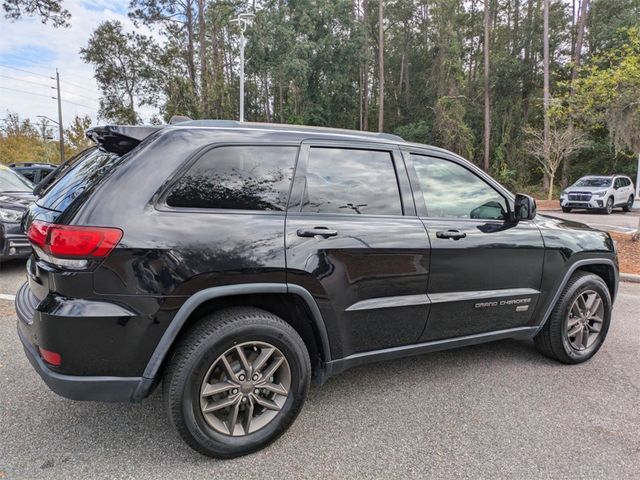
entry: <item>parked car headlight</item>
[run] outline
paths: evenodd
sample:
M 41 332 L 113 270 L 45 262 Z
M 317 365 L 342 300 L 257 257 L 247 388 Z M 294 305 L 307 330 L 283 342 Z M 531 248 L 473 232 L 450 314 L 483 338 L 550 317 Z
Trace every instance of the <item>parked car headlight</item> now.
M 0 209 L 0 221 L 11 223 L 15 223 L 20 222 L 21 218 L 22 218 L 23 212 L 14 210 Z
M 608 192 L 605 190 L 603 191 L 598 191 L 593 193 L 593 196 L 601 197 L 605 195 Z

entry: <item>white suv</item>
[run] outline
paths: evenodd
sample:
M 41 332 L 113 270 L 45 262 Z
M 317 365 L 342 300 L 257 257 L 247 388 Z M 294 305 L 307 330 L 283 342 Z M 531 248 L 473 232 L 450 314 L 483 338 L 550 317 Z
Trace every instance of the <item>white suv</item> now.
M 633 206 L 635 189 L 632 182 L 629 177 L 620 175 L 612 175 L 610 176 L 586 176 L 581 178 L 571 186 L 567 188 L 561 193 L 560 202 L 563 212 L 569 212 L 573 209 L 582 209 L 599 210 L 608 214 L 612 213 L 614 207 L 621 207 L 626 212 L 630 211 Z

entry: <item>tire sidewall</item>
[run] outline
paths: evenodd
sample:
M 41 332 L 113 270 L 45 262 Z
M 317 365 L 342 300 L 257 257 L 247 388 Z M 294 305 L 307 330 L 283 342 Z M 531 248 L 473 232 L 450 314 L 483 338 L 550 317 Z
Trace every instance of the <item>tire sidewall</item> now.
M 305 365 L 306 351 L 301 339 L 291 339 L 287 332 L 270 325 L 255 324 L 238 326 L 220 331 L 205 340 L 190 357 L 192 364 L 185 375 L 181 377 L 179 389 L 182 393 L 182 401 L 181 414 L 186 427 L 206 454 L 222 457 L 230 457 L 246 454 L 261 448 L 282 434 L 295 418 L 306 398 L 310 381 L 310 373 Z M 207 423 L 200 408 L 200 388 L 205 375 L 215 360 L 223 353 L 235 345 L 251 341 L 261 341 L 272 344 L 282 352 L 288 362 L 291 372 L 291 382 L 290 395 L 276 417 L 264 427 L 248 435 L 234 437 L 218 432 Z
M 593 275 L 581 278 L 572 285 L 564 298 L 559 312 L 562 316 L 558 318 L 562 345 L 564 352 L 572 363 L 579 363 L 592 357 L 601 347 L 607 335 L 611 320 L 612 308 L 612 300 L 608 289 L 605 283 L 598 277 Z M 570 344 L 566 329 L 566 324 L 569 310 L 578 296 L 587 290 L 595 290 L 600 296 L 604 305 L 604 309 L 602 329 L 594 344 L 585 350 L 581 351 L 575 350 Z

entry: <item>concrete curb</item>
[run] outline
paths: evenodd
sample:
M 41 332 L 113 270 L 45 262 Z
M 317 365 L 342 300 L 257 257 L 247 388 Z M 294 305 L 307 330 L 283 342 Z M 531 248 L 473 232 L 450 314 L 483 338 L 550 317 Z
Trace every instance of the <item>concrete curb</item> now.
M 622 273 L 620 275 L 620 281 L 625 282 L 636 283 L 640 283 L 640 275 Z

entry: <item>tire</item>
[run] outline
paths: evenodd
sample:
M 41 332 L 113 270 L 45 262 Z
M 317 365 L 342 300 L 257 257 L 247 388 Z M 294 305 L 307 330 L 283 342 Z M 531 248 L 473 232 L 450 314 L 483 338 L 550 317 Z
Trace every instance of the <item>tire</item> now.
M 576 364 L 584 362 L 591 358 L 601 347 L 606 337 L 610 325 L 612 304 L 611 297 L 607 286 L 600 276 L 586 272 L 576 272 L 571 278 L 564 289 L 547 321 L 534 339 L 535 345 L 543 355 L 567 364 Z M 586 345 L 584 349 L 575 348 L 573 344 L 578 339 L 571 340 L 569 327 L 573 322 L 580 321 L 570 315 L 575 302 L 579 302 L 579 297 L 590 296 L 592 291 L 598 295 L 602 303 L 601 321 L 597 335 L 592 339 L 587 335 Z
M 303 341 L 294 329 L 279 317 L 260 309 L 247 307 L 233 307 L 210 314 L 191 327 L 179 342 L 168 364 L 163 381 L 163 395 L 169 418 L 184 441 L 194 449 L 207 456 L 219 458 L 233 458 L 262 449 L 282 435 L 295 419 L 303 406 L 309 390 L 311 374 L 310 358 Z M 243 377 L 243 363 L 238 355 L 236 363 L 233 359 L 239 348 L 244 351 L 248 375 L 258 377 L 280 361 L 275 374 L 281 377 L 270 376 L 264 386 L 277 386 L 287 390 L 286 395 L 280 395 L 254 385 L 248 378 L 232 390 L 227 386 L 225 392 L 209 397 L 205 396 L 206 388 L 231 383 Z M 243 405 L 238 401 L 224 408 L 205 413 L 204 410 L 233 398 L 243 399 Z M 258 374 L 252 368 L 259 363 L 258 356 L 274 351 L 264 365 L 257 367 Z M 259 398 L 274 405 L 279 402 L 280 409 L 262 407 Z M 212 378 L 216 375 L 222 375 L 223 383 L 218 383 Z M 288 377 L 281 373 L 286 366 Z M 248 429 L 246 422 L 247 417 L 251 418 Z M 288 388 L 282 387 L 288 378 Z M 234 408 L 237 417 L 230 416 Z M 229 375 L 227 367 L 233 370 Z
M 607 202 L 605 207 L 602 212 L 608 215 L 612 213 L 613 212 L 614 204 L 614 199 L 613 197 L 609 197 L 607 200 Z
M 562 207 L 562 211 L 565 213 L 570 213 L 572 210 L 572 208 L 568 207 Z
M 633 207 L 634 201 L 634 197 L 635 196 L 631 195 L 628 200 L 627 202 L 622 208 L 624 212 L 630 212 Z

